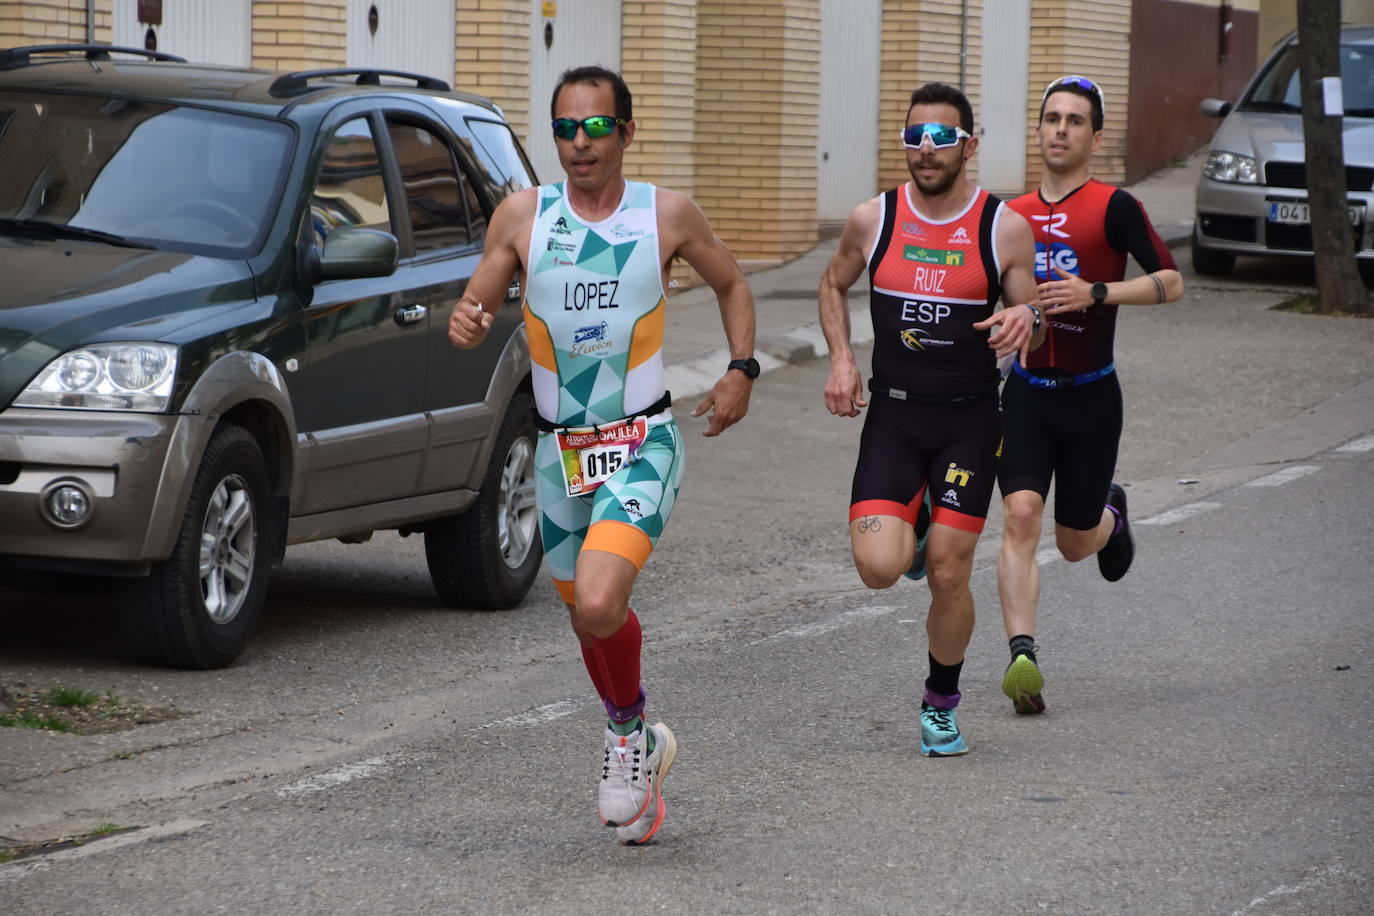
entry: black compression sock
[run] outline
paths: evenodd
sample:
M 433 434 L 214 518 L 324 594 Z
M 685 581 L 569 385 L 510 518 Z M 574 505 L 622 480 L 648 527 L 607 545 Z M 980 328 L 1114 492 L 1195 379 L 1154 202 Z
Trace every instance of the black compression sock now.
M 1019 655 L 1027 655 L 1033 662 L 1037 661 L 1035 651 L 1035 647 L 1033 636 L 1023 634 L 1012 637 L 1009 641 L 1009 647 L 1013 661 Z
M 949 667 L 940 663 L 928 653 L 930 669 L 930 674 L 925 683 L 926 688 L 935 693 L 948 696 L 957 695 L 960 674 L 963 660 Z

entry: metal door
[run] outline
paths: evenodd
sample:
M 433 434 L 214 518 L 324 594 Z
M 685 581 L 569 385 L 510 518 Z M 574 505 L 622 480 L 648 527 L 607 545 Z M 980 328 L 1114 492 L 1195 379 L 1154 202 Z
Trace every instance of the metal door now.
M 348 0 L 346 58 L 347 66 L 398 70 L 437 77 L 452 84 L 455 79 L 456 59 L 455 14 L 456 3 L 451 0 Z
M 877 194 L 877 144 L 898 142 L 896 138 L 878 138 L 878 113 L 881 15 L 882 0 L 821 0 L 821 64 L 819 129 L 817 148 L 818 175 L 817 204 L 820 222 L 843 222 L 854 205 Z
M 186 0 L 162 3 L 162 24 L 154 25 L 138 22 L 137 0 L 113 0 L 113 45 L 143 49 L 149 29 L 155 34 L 156 50 L 184 57 L 190 61 L 239 66 L 251 66 L 251 0 Z
M 1027 96 L 1030 0 L 998 0 L 995 6 L 991 3 L 984 4 L 982 59 L 983 74 L 982 111 L 978 121 L 981 128 L 981 142 L 978 153 L 979 183 L 988 190 L 1003 195 L 1018 196 L 1025 190 L 1027 142 Z
M 548 124 L 552 91 L 562 73 L 567 69 L 587 65 L 599 65 L 618 72 L 620 68 L 621 40 L 621 0 L 531 0 L 530 89 L 530 133 L 525 148 L 540 181 L 546 183 L 559 182 L 564 176 Z

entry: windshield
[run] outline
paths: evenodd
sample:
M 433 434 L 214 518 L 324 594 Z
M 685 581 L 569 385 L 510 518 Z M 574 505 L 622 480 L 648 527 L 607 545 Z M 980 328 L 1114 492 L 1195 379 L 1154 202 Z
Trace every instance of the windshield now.
M 161 248 L 232 257 L 250 253 L 265 230 L 292 133 L 286 125 L 263 119 L 136 100 L 81 95 L 0 92 L 0 207 L 0 220 L 23 220 L 95 230 Z
M 1296 45 L 1289 45 L 1273 62 L 1257 82 L 1240 107 L 1247 110 L 1300 112 L 1302 108 L 1300 95 L 1299 54 Z M 1362 45 L 1342 45 L 1340 49 L 1340 65 L 1344 109 L 1347 114 L 1369 116 L 1374 113 L 1374 46 Z

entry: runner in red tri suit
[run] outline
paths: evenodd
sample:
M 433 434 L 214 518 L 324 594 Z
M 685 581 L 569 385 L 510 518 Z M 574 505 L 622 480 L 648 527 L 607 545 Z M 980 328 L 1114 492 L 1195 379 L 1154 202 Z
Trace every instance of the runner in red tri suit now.
M 871 405 L 865 420 L 851 497 L 850 530 L 854 560 L 862 581 L 872 589 L 890 588 L 904 573 L 919 578 L 928 563 L 931 600 L 927 621 L 930 671 L 921 706 L 921 751 L 927 756 L 956 756 L 968 751 L 956 721 L 959 675 L 973 627 L 974 609 L 969 585 L 974 551 L 991 499 L 1001 427 L 995 358 L 1018 351 L 1023 357 L 1044 335 L 1034 303 L 1033 248 L 1028 223 L 966 178 L 964 165 L 977 149 L 971 105 L 958 89 L 933 82 L 913 92 L 903 135 L 911 181 L 857 206 L 848 218 L 838 248 L 820 284 L 820 318 L 830 348 L 831 372 L 824 393 L 828 409 L 838 416 L 856 416 L 867 403 L 850 343 L 847 291 L 867 267 L 870 278 L 872 319 L 875 333 Z M 927 487 L 932 489 L 927 562 L 920 561 L 916 525 Z M 999 297 L 1009 307 L 994 312 Z
M 1167 248 L 1154 231 L 1141 205 L 1129 193 L 1091 178 L 1091 159 L 1101 140 L 1105 104 L 1100 88 L 1082 76 L 1066 76 L 1050 84 L 1043 98 L 1038 133 L 1045 168 L 1039 189 L 1014 200 L 1010 206 L 1030 221 L 1036 245 L 1036 275 L 1048 330 L 1045 345 L 1014 363 L 1003 391 L 1004 441 L 998 477 L 1003 499 L 1005 529 L 998 564 L 999 594 L 1012 657 L 1002 685 L 1018 713 L 1040 713 L 1045 707 L 1034 637 L 1040 583 L 1036 552 L 1051 478 L 1055 484 L 1055 527 L 1058 550 L 1071 563 L 1096 554 L 1100 570 L 1110 582 L 1122 578 L 1132 562 L 1134 546 L 1128 522 L 1125 489 L 1112 481 L 1122 426 L 1122 400 L 1112 355 L 1118 305 L 1149 305 L 1175 300 L 1182 294 L 1182 279 Z M 1128 254 L 1147 274 L 1124 281 Z

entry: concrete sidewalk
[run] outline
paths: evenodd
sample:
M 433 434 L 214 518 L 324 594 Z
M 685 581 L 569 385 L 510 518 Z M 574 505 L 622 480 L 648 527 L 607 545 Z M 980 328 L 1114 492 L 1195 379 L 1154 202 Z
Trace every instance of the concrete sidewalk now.
M 756 354 L 764 373 L 790 363 L 824 356 L 828 351 L 818 322 L 816 286 L 837 245 L 837 239 L 825 240 L 798 258 L 780 266 L 748 275 L 757 315 Z M 679 408 L 690 409 L 689 400 L 711 389 L 729 360 L 715 296 L 709 288 L 701 286 L 673 295 L 669 300 L 664 344 L 667 386 Z M 1127 189 L 1141 201 L 1163 240 L 1173 248 L 1187 243 L 1192 231 L 1195 189 L 1206 152 L 1205 146 L 1178 165 L 1156 171 Z M 872 329 L 868 314 L 867 279 L 865 275 L 850 291 L 852 342 L 871 343 Z

